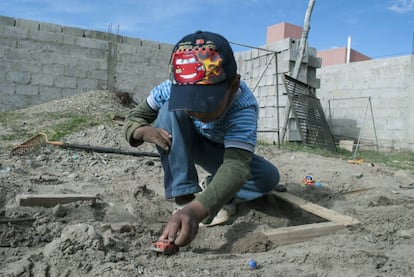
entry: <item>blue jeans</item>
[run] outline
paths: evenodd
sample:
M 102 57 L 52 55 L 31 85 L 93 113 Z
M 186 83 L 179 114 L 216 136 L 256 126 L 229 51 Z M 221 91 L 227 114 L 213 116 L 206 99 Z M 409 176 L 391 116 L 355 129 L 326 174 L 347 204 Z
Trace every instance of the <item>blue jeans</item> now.
M 160 110 L 156 122 L 155 127 L 164 129 L 172 135 L 172 145 L 169 152 L 166 152 L 160 148 L 157 149 L 160 152 L 161 160 L 164 171 L 164 179 L 165 197 L 168 199 L 184 195 L 200 192 L 198 176 L 195 164 L 200 166 L 212 175 L 216 173 L 223 161 L 224 150 L 224 145 L 213 142 L 196 133 L 194 126 L 190 118 L 184 111 L 169 112 L 167 102 Z M 251 175 L 249 179 L 236 195 L 235 198 L 242 200 L 252 200 L 262 196 L 275 188 L 279 181 L 279 173 L 277 168 L 268 161 L 258 155 L 254 155 L 250 164 Z

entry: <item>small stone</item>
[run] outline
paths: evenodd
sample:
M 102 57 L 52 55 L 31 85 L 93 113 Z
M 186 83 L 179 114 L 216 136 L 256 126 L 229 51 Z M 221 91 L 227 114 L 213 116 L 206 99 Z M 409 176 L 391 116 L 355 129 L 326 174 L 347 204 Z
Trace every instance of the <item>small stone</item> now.
M 371 243 L 376 243 L 377 241 L 377 239 L 374 235 L 370 234 L 366 234 L 368 235 L 364 235 L 363 238 L 364 240 Z
M 36 161 L 47 161 L 48 160 L 48 156 L 44 154 L 39 155 L 36 159 Z
M 409 239 L 414 237 L 414 228 L 409 229 L 401 230 L 399 232 L 399 236 L 405 239 Z
M 146 160 L 148 161 L 145 161 L 144 165 L 149 166 L 154 166 L 155 165 L 154 161 L 150 160 Z
M 57 217 L 63 217 L 67 214 L 67 210 L 62 205 L 58 204 L 53 208 L 53 212 L 52 210 L 54 216 Z

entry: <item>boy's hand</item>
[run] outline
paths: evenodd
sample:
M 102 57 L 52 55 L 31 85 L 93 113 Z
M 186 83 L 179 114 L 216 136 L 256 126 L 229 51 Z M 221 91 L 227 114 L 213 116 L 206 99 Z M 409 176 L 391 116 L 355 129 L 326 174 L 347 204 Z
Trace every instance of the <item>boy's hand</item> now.
M 196 200 L 194 200 L 183 208 L 171 216 L 161 236 L 161 239 L 167 239 L 173 242 L 179 246 L 184 246 L 190 244 L 198 233 L 199 223 L 208 215 L 207 211 L 201 203 Z
M 172 143 L 172 136 L 165 130 L 160 128 L 156 128 L 151 126 L 143 126 L 138 128 L 134 131 L 133 138 L 138 141 L 143 141 L 156 144 L 157 145 L 166 151 L 169 151 L 170 148 Z

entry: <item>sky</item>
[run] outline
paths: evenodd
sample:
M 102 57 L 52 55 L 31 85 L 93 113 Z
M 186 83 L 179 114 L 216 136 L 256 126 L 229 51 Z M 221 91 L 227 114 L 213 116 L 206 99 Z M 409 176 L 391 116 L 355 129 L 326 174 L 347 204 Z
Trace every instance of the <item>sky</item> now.
M 286 22 L 303 27 L 309 0 L 190 0 L 184 1 L 168 0 L 18 0 L 0 0 L 0 15 L 92 30 L 103 31 L 136 38 L 174 44 L 187 34 L 202 30 L 220 33 L 231 42 L 258 47 L 265 46 L 267 28 L 278 23 Z M 347 46 L 348 37 L 351 37 L 351 48 L 372 58 L 381 58 L 414 54 L 414 0 L 315 0 L 310 22 L 310 30 L 308 34 L 308 46 L 321 50 Z M 232 43 L 234 51 L 246 51 L 248 49 Z

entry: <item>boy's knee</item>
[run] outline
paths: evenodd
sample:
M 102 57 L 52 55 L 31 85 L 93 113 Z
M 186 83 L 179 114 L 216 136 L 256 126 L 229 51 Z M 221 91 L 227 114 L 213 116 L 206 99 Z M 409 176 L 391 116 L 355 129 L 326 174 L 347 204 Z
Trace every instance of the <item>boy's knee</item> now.
M 279 170 L 275 167 L 272 163 L 268 162 L 266 167 L 262 181 L 263 191 L 265 193 L 267 193 L 271 191 L 279 184 L 280 178 Z

